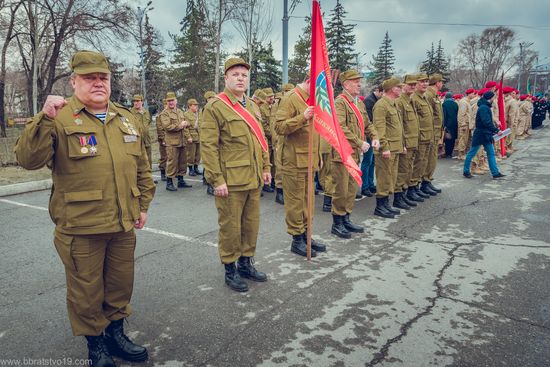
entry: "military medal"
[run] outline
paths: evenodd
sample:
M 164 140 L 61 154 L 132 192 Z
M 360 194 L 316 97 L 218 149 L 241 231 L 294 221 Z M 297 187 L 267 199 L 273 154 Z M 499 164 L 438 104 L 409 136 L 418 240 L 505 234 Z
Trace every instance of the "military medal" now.
M 87 140 L 85 136 L 79 136 L 79 142 L 81 146 L 80 152 L 83 154 L 87 154 L 88 152 L 88 148 L 86 147 L 87 143 Z
M 92 135 L 88 137 L 87 142 L 89 146 L 90 144 L 90 153 L 94 155 L 95 154 L 97 153 L 97 147 L 96 149 L 97 141 L 95 135 Z
M 73 114 L 74 119 L 75 118 L 74 122 L 76 125 L 80 125 L 82 124 L 82 120 L 80 118 L 79 114 Z
M 84 146 L 85 147 L 82 147 L 80 151 L 81 151 L 82 154 L 87 154 L 88 152 L 88 148 Z

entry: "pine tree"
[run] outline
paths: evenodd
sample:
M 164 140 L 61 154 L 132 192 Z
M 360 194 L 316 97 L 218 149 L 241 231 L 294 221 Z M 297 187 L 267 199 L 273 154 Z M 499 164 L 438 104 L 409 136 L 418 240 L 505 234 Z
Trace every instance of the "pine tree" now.
M 256 89 L 270 87 L 275 90 L 279 90 L 281 83 L 281 62 L 273 57 L 273 47 L 270 41 L 267 46 L 260 44 L 256 45 L 253 49 L 252 62 L 250 76 L 250 90 L 252 94 Z M 248 52 L 246 49 L 239 53 L 239 57 L 247 58 Z
M 145 80 L 147 88 L 147 99 L 150 101 L 149 106 L 152 113 L 156 112 L 157 103 L 164 98 L 166 91 L 166 74 L 164 71 L 164 66 L 162 59 L 164 56 L 160 49 L 163 43 L 159 32 L 150 24 L 148 14 L 145 17 L 143 44 L 144 52 Z
M 295 84 L 301 82 L 307 75 L 310 65 L 311 43 L 311 17 L 305 17 L 305 24 L 300 35 L 299 36 L 297 41 L 294 45 L 294 50 L 293 55 L 289 62 L 288 74 L 289 76 L 289 81 Z
M 173 39 L 175 47 L 173 60 L 174 64 L 174 69 L 172 77 L 173 89 L 183 96 L 179 104 L 184 105 L 186 100 L 192 98 L 199 99 L 205 91 L 214 87 L 215 49 L 215 43 L 211 38 L 211 32 L 208 32 L 208 21 L 199 0 L 187 0 L 186 15 L 180 23 L 181 25 L 180 35 L 170 35 Z
M 372 79 L 375 84 L 380 84 L 383 80 L 387 79 L 392 76 L 394 72 L 394 68 L 395 58 L 393 49 L 391 45 L 391 40 L 389 37 L 389 33 L 386 31 L 384 39 L 380 47 L 377 56 L 373 55 L 373 59 L 371 65 L 373 70 L 373 74 Z
M 420 70 L 421 71 L 429 75 L 434 73 L 434 54 L 435 56 L 434 45 L 432 41 L 431 48 L 432 49 L 427 50 L 426 53 L 427 58 L 421 63 Z
M 445 55 L 440 39 L 439 44 L 434 56 L 434 70 L 436 73 L 440 73 L 448 83 L 450 75 L 449 66 L 449 61 Z
M 335 8 L 331 12 L 331 18 L 325 28 L 326 32 L 327 45 L 330 65 L 332 70 L 338 70 L 342 72 L 354 67 L 357 55 L 354 51 L 356 39 L 353 32 L 356 25 L 354 24 L 344 24 L 344 20 L 347 13 L 339 0 L 337 0 Z

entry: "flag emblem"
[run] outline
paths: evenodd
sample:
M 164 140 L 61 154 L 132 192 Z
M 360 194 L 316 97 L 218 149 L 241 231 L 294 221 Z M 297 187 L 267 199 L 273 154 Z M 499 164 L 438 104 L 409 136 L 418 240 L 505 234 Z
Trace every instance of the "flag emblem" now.
M 332 114 L 328 92 L 327 85 L 326 75 L 323 70 L 318 76 L 315 83 L 316 87 L 315 94 L 316 103 L 322 110 Z

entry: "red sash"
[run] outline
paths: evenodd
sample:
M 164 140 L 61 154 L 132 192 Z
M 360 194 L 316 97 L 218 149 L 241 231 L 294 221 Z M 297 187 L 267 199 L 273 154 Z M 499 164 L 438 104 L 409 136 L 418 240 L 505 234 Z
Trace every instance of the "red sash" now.
M 307 102 L 302 96 L 299 91 L 298 87 L 295 87 L 294 91 L 296 95 L 300 98 L 301 102 L 302 100 L 306 106 L 309 107 L 309 106 Z
M 365 131 L 364 121 L 360 111 L 359 110 L 355 104 L 350 101 L 346 95 L 342 94 L 340 96 L 345 100 L 354 112 L 355 115 L 358 120 L 359 125 L 361 132 L 361 136 L 362 140 L 365 140 L 365 134 L 364 129 Z
M 222 92 L 216 96 L 228 106 L 241 117 L 252 131 L 258 140 L 263 150 L 266 152 L 268 151 L 268 145 L 262 130 L 259 124 L 252 114 L 248 111 L 238 102 L 234 106 L 230 100 L 224 92 Z

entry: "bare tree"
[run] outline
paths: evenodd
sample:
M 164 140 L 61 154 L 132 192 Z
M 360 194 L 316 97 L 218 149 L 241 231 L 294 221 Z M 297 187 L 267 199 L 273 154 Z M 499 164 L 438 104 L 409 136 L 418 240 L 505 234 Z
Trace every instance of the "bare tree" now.
M 273 12 L 272 3 L 267 0 L 249 0 L 249 1 L 240 5 L 235 14 L 234 21 L 234 26 L 244 42 L 248 57 L 248 63 L 252 66 L 253 58 L 253 48 L 266 41 L 272 30 L 272 20 Z M 250 95 L 250 90 L 247 91 Z
M 515 37 L 515 33 L 512 29 L 505 27 L 497 27 L 495 28 L 487 28 L 480 34 L 471 34 L 459 42 L 457 53 L 458 59 L 463 68 L 469 70 L 469 79 L 471 85 L 479 86 L 484 85 L 486 81 L 498 79 L 503 72 L 513 66 L 515 60 L 513 56 Z

